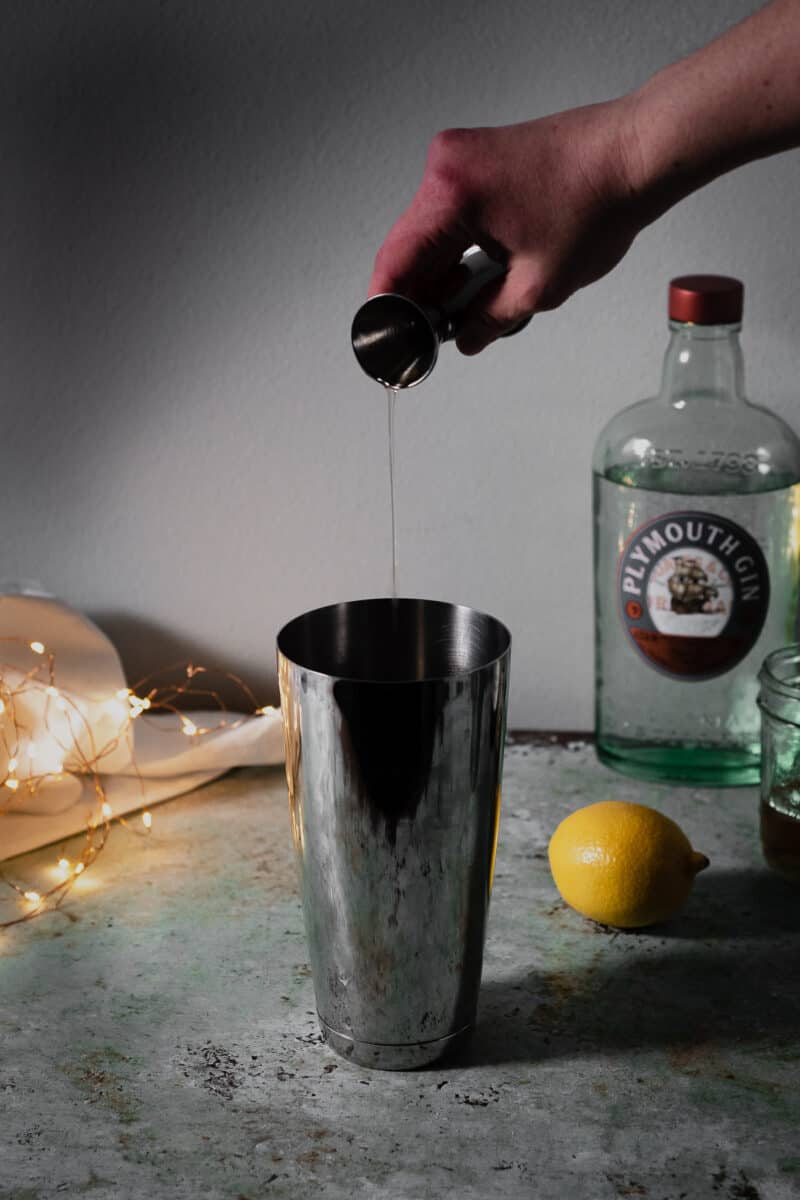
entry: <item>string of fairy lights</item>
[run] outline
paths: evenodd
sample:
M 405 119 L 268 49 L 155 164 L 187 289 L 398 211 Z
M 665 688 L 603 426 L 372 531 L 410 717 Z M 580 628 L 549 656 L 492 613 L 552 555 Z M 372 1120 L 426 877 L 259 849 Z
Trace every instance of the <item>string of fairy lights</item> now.
M 122 688 L 105 702 L 106 712 L 117 720 L 115 732 L 98 746 L 93 725 L 79 700 L 58 688 L 54 654 L 40 641 L 0 636 L 0 643 L 13 643 L 31 655 L 31 667 L 26 671 L 0 665 L 0 846 L 3 814 L 15 812 L 23 798 L 28 805 L 41 789 L 72 776 L 90 783 L 95 797 L 79 851 L 68 857 L 65 849 L 80 834 L 64 839 L 50 868 L 54 884 L 37 888 L 12 877 L 0 867 L 0 883 L 6 886 L 4 896 L 0 896 L 0 919 L 4 901 L 14 904 L 13 915 L 0 920 L 0 929 L 9 928 L 57 910 L 80 878 L 94 866 L 116 824 L 140 837 L 150 836 L 154 819 L 146 803 L 145 781 L 139 773 L 133 751 L 132 724 L 156 713 L 173 713 L 184 736 L 198 740 L 221 729 L 234 729 L 250 715 L 266 716 L 277 711 L 273 706 L 259 705 L 249 686 L 235 674 L 194 664 L 176 664 L 142 680 L 132 688 Z M 143 801 L 140 810 L 115 817 L 100 772 L 103 763 L 124 741 L 129 752 L 130 768 L 138 779 Z M 220 713 L 218 722 L 200 726 L 182 707 L 188 699 L 204 703 Z M 248 713 L 230 713 L 214 680 L 234 685 L 248 708 Z M 43 706 L 44 742 L 41 729 L 31 730 L 21 710 L 32 696 Z M 155 680 L 167 675 L 164 684 Z

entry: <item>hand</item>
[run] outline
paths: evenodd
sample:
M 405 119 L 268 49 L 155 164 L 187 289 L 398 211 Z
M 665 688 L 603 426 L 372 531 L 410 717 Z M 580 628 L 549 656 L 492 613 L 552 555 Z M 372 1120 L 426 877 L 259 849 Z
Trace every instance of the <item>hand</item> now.
M 447 290 L 448 278 L 466 248 L 476 243 L 508 264 L 505 278 L 480 293 L 467 311 L 455 342 L 464 354 L 474 354 L 532 314 L 557 307 L 575 291 L 607 273 L 621 260 L 643 223 L 630 181 L 629 160 L 637 145 L 629 135 L 629 109 L 625 98 L 506 127 L 448 130 L 437 135 L 431 144 L 422 183 L 410 206 L 391 229 L 376 258 L 369 294 L 393 290 L 421 301 L 434 300 Z

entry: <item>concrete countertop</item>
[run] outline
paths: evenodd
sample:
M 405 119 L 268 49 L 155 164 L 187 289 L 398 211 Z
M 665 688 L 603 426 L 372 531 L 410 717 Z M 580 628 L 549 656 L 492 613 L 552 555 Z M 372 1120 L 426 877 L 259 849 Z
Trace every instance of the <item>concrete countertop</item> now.
M 679 789 L 624 780 L 596 763 L 591 746 L 519 740 L 507 752 L 502 823 L 483 978 L 480 1023 L 466 1060 L 415 1074 L 374 1073 L 345 1063 L 320 1041 L 306 956 L 281 768 L 242 771 L 154 810 L 153 834 L 144 841 L 119 828 L 61 912 L 0 933 L 0 1200 L 41 1200 L 65 1196 L 159 1200 L 382 1197 L 389 1200 L 649 1197 L 653 1200 L 779 1200 L 800 1196 L 800 893 L 761 866 L 755 791 Z M 576 806 L 609 797 L 641 800 L 672 815 L 711 861 L 680 920 L 639 934 L 614 933 L 583 919 L 560 902 L 549 875 L 545 848 L 558 821 Z M 52 848 L 7 864 L 7 874 L 28 880 L 55 858 Z

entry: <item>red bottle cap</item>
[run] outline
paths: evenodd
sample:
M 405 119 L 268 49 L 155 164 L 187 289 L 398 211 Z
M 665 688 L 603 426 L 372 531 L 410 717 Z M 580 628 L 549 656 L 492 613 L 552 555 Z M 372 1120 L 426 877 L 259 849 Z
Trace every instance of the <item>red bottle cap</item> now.
M 739 324 L 742 320 L 744 286 L 739 280 L 729 277 L 713 275 L 690 275 L 674 279 L 670 282 L 668 312 L 670 320 L 703 325 Z

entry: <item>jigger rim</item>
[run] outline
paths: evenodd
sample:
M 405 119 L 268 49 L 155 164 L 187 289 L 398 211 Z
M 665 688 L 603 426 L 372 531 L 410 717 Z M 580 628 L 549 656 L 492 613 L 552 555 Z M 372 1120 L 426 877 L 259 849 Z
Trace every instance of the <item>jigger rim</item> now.
M 357 362 L 364 373 L 374 381 L 393 391 L 405 391 L 417 386 L 428 378 L 436 365 L 439 349 L 439 337 L 429 314 L 422 305 L 412 298 L 396 292 L 379 292 L 368 297 L 354 315 L 351 325 L 351 343 Z M 373 372 L 367 367 L 360 343 L 361 332 L 359 325 L 367 311 L 379 307 L 380 302 L 391 302 L 406 311 L 413 310 L 419 324 L 418 328 L 428 337 L 428 344 L 423 355 L 419 356 L 425 364 L 423 371 L 407 382 L 397 379 L 393 382 L 382 378 L 381 374 Z
M 279 657 L 314 676 L 350 683 L 380 686 L 416 685 L 464 679 L 491 668 L 510 655 L 512 636 L 509 628 L 503 621 L 484 610 L 453 602 L 415 597 L 376 596 L 324 605 L 296 615 L 282 626 L 275 637 Z M 377 605 L 413 605 L 435 610 L 446 610 L 486 622 L 495 632 L 500 647 L 493 653 L 487 653 L 473 666 L 417 675 L 411 674 L 387 678 L 353 672 L 327 671 L 302 660 L 308 656 L 297 653 L 297 646 L 291 652 L 286 646 L 287 641 L 298 632 L 300 624 L 334 611 Z

